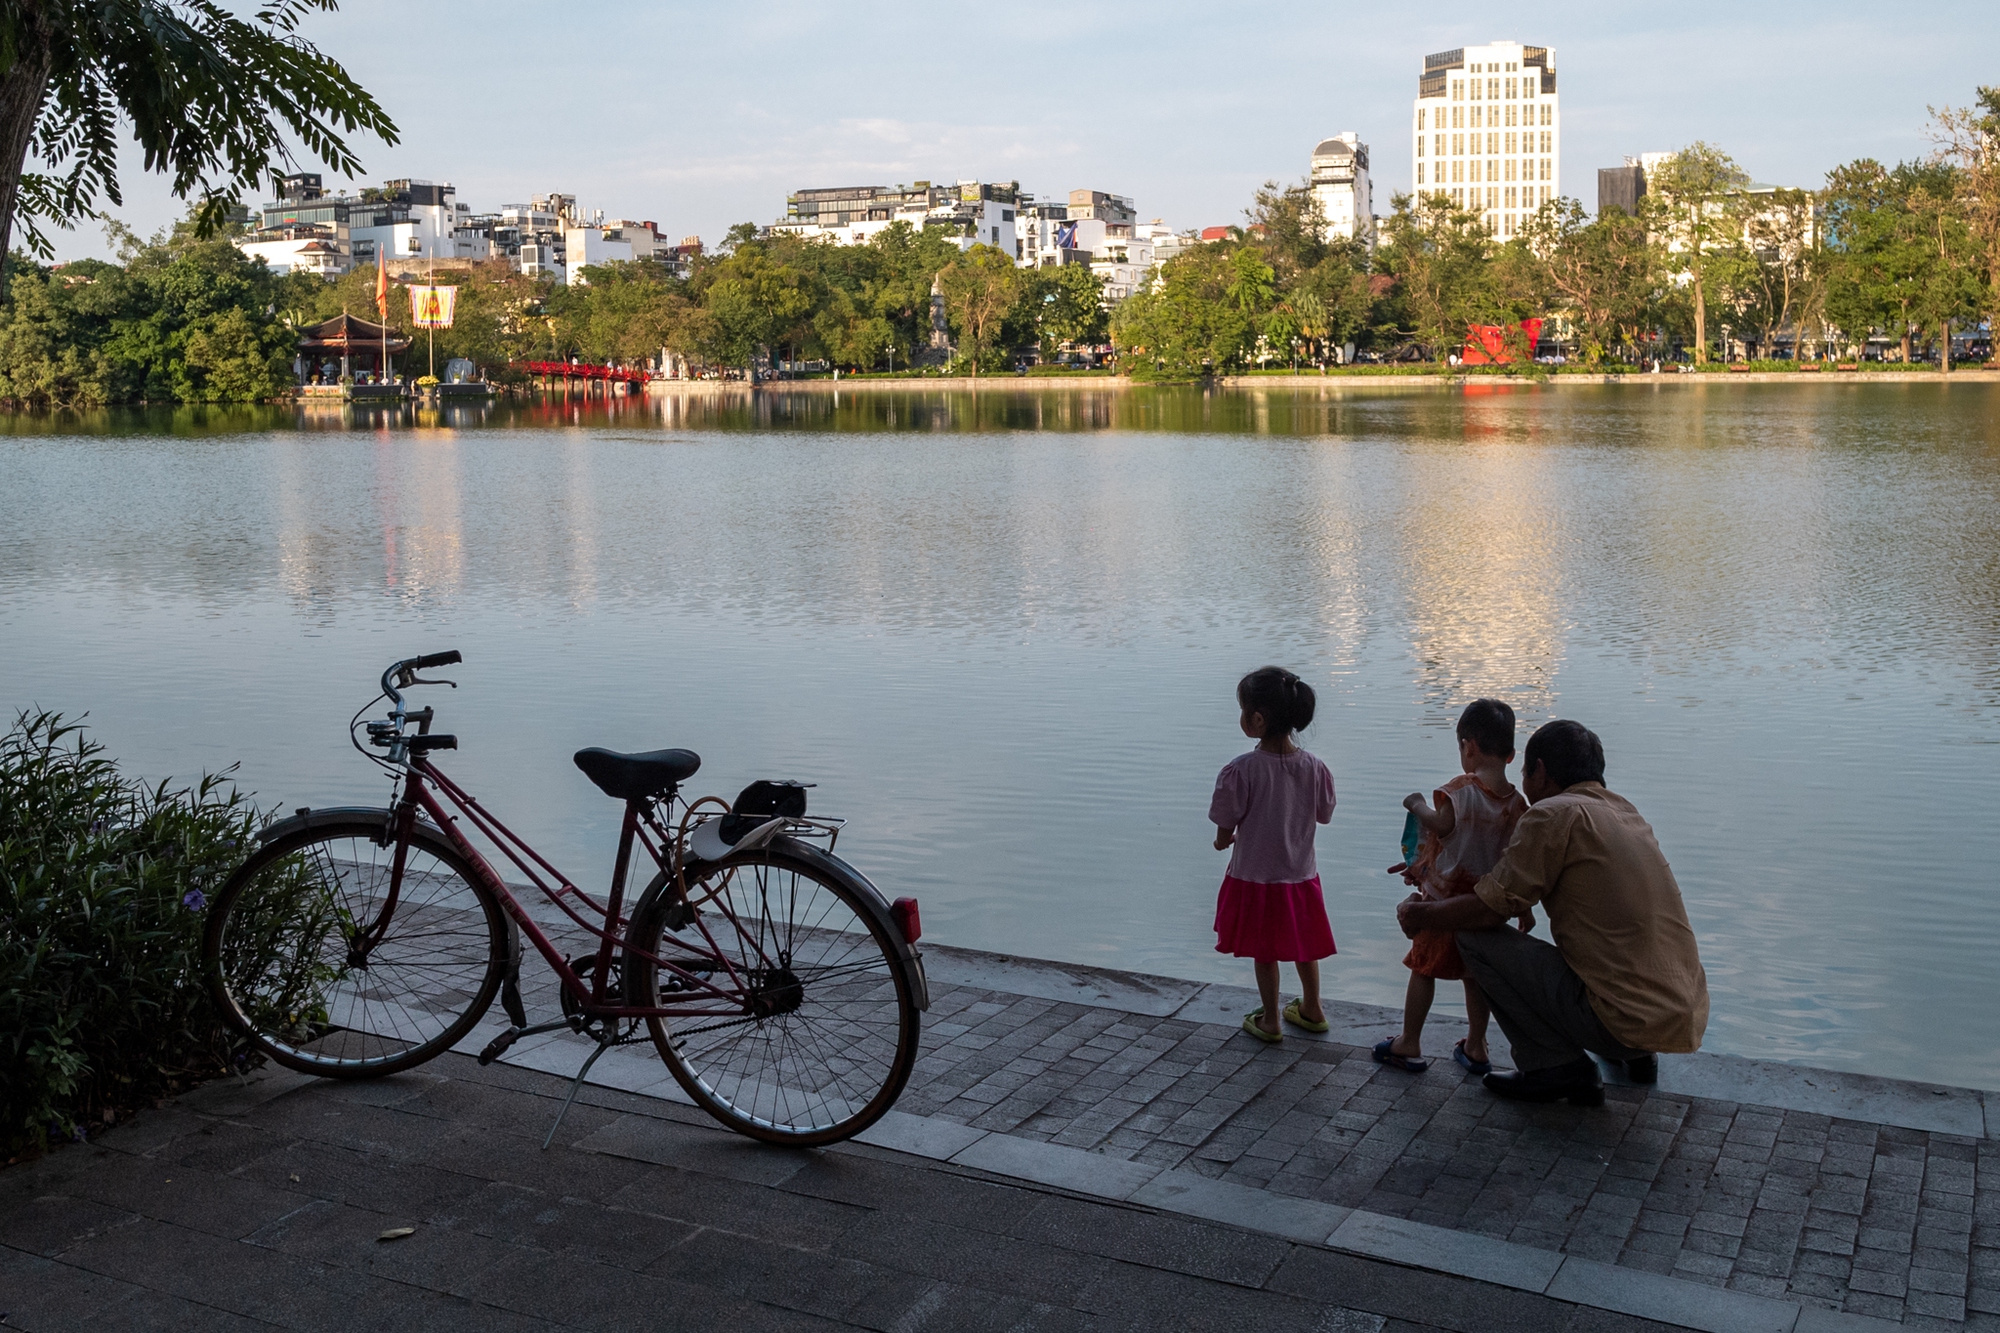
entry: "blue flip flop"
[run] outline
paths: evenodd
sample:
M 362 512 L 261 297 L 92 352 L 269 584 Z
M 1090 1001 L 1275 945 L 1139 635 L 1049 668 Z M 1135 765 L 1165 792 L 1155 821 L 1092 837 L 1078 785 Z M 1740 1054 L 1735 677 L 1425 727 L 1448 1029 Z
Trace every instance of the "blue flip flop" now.
M 1378 1063 L 1410 1073 L 1420 1073 L 1425 1071 L 1430 1063 L 1427 1059 L 1406 1057 L 1393 1052 L 1392 1047 L 1395 1039 L 1391 1037 L 1378 1042 L 1372 1049 L 1373 1059 Z
M 1472 1059 L 1466 1052 L 1464 1039 L 1460 1039 L 1454 1046 L 1453 1059 L 1460 1065 L 1475 1075 L 1484 1075 L 1492 1072 L 1493 1067 L 1490 1061 Z

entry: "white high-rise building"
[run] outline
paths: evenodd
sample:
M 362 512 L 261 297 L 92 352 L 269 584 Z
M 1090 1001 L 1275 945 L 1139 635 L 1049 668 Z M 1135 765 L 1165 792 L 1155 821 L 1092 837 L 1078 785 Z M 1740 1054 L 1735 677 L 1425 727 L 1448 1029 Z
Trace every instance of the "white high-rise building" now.
M 1320 142 L 1313 152 L 1310 167 L 1310 187 L 1326 221 L 1326 240 L 1360 238 L 1372 246 L 1375 239 L 1368 148 L 1354 132 L 1346 132 Z
M 1480 212 L 1491 233 L 1503 239 L 1516 234 L 1523 219 L 1546 201 L 1560 197 L 1560 114 L 1554 50 L 1512 42 L 1498 42 L 1426 56 L 1413 109 L 1413 182 L 1417 194 L 1445 193 L 1456 206 Z

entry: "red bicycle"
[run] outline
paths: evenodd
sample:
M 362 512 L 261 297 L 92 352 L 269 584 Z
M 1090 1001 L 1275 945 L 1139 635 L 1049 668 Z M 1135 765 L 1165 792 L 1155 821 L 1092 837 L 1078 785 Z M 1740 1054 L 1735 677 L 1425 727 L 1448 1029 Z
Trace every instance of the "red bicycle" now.
M 802 784 L 755 782 L 731 805 L 711 796 L 689 803 L 678 794 L 701 760 L 688 750 L 577 752 L 576 766 L 626 808 L 609 888 L 602 902 L 587 895 L 434 765 L 435 752 L 456 749 L 456 737 L 431 733 L 433 709 L 408 709 L 403 690 L 438 683 L 416 673 L 463 660 L 451 651 L 397 661 L 381 677 L 388 718 L 366 723 L 367 750 L 358 735 L 367 704 L 349 726 L 357 750 L 399 775 L 399 792 L 389 808 L 303 809 L 261 831 L 261 845 L 217 895 L 204 939 L 208 981 L 222 1013 L 257 1051 L 292 1070 L 340 1078 L 380 1076 L 416 1067 L 464 1040 L 498 996 L 512 1022 L 479 1056 L 488 1063 L 520 1037 L 566 1028 L 597 1041 L 569 1096 L 607 1048 L 649 1039 L 692 1100 L 734 1130 L 768 1141 L 810 1146 L 848 1138 L 879 1119 L 902 1092 L 916 1057 L 921 1011 L 928 1007 L 915 899 L 889 903 L 868 879 L 832 852 L 843 820 L 808 817 Z M 474 832 L 492 846 L 591 941 L 573 957 L 564 955 L 470 838 Z M 523 935 L 560 979 L 561 1018 L 530 1025 L 518 987 Z M 656 868 L 628 910 L 626 888 L 635 848 Z

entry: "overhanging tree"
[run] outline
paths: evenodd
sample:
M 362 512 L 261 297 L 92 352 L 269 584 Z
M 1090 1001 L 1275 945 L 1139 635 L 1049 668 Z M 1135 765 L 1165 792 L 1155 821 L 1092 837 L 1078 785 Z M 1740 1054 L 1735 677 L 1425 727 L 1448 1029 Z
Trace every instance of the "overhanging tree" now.
M 1669 263 L 1687 278 L 1693 309 L 1695 362 L 1701 365 L 1707 361 L 1707 307 L 1721 251 L 1742 241 L 1742 191 L 1750 179 L 1725 152 L 1698 140 L 1647 173 L 1647 202 L 1659 218 L 1667 240 Z
M 121 119 L 141 147 L 145 170 L 168 176 L 174 196 L 194 201 L 197 234 L 212 235 L 239 194 L 259 188 L 276 163 L 291 164 L 295 147 L 337 173 L 352 176 L 360 167 L 348 137 L 364 131 L 394 145 L 398 133 L 388 114 L 341 67 L 298 33 L 300 22 L 310 10 L 334 11 L 337 0 L 267 0 L 246 19 L 211 0 L 10 0 L 0 7 L 0 258 L 6 255 L 17 217 L 33 250 L 45 256 L 51 250 L 43 220 L 62 228 L 96 215 L 99 202 L 122 203 L 116 160 Z M 42 170 L 27 170 L 31 153 Z
M 1486 313 L 1493 243 L 1478 214 L 1455 206 L 1446 194 L 1432 193 L 1424 196 L 1392 195 L 1393 214 L 1385 224 L 1386 242 L 1376 257 L 1381 270 L 1394 279 L 1392 310 L 1393 334 L 1413 341 L 1440 363 L 1465 342 L 1468 327 Z
M 1013 309 L 1023 280 L 1012 256 L 990 245 L 975 244 L 956 262 L 942 272 L 940 280 L 950 320 L 960 339 L 960 352 L 971 364 L 973 376 L 979 375 L 982 359 L 995 346 L 1009 312 Z
M 1932 136 L 1938 147 L 1937 160 L 1954 168 L 1957 188 L 1957 211 L 1973 250 L 1986 317 L 2000 329 L 2000 87 L 1980 86 L 1977 90 L 1973 108 L 1947 108 L 1934 114 Z
M 1578 201 L 1564 198 L 1544 205 L 1523 225 L 1523 244 L 1543 270 L 1544 280 L 1576 333 L 1579 353 L 1587 365 L 1600 364 L 1608 351 L 1622 344 L 1635 349 L 1658 286 L 1658 261 L 1643 221 L 1613 207 L 1592 221 Z

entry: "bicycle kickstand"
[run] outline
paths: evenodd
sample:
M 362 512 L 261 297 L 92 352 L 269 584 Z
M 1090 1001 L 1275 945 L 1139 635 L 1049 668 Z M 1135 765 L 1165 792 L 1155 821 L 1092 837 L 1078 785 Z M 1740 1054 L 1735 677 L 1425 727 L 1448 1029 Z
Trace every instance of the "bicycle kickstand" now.
M 565 1101 L 544 1141 L 543 1150 L 547 1150 L 567 1113 L 574 1101 L 588 1073 L 599 1057 L 608 1049 L 617 1043 L 613 1037 L 608 1035 L 599 1041 L 597 1047 L 586 1060 L 572 1082 Z

